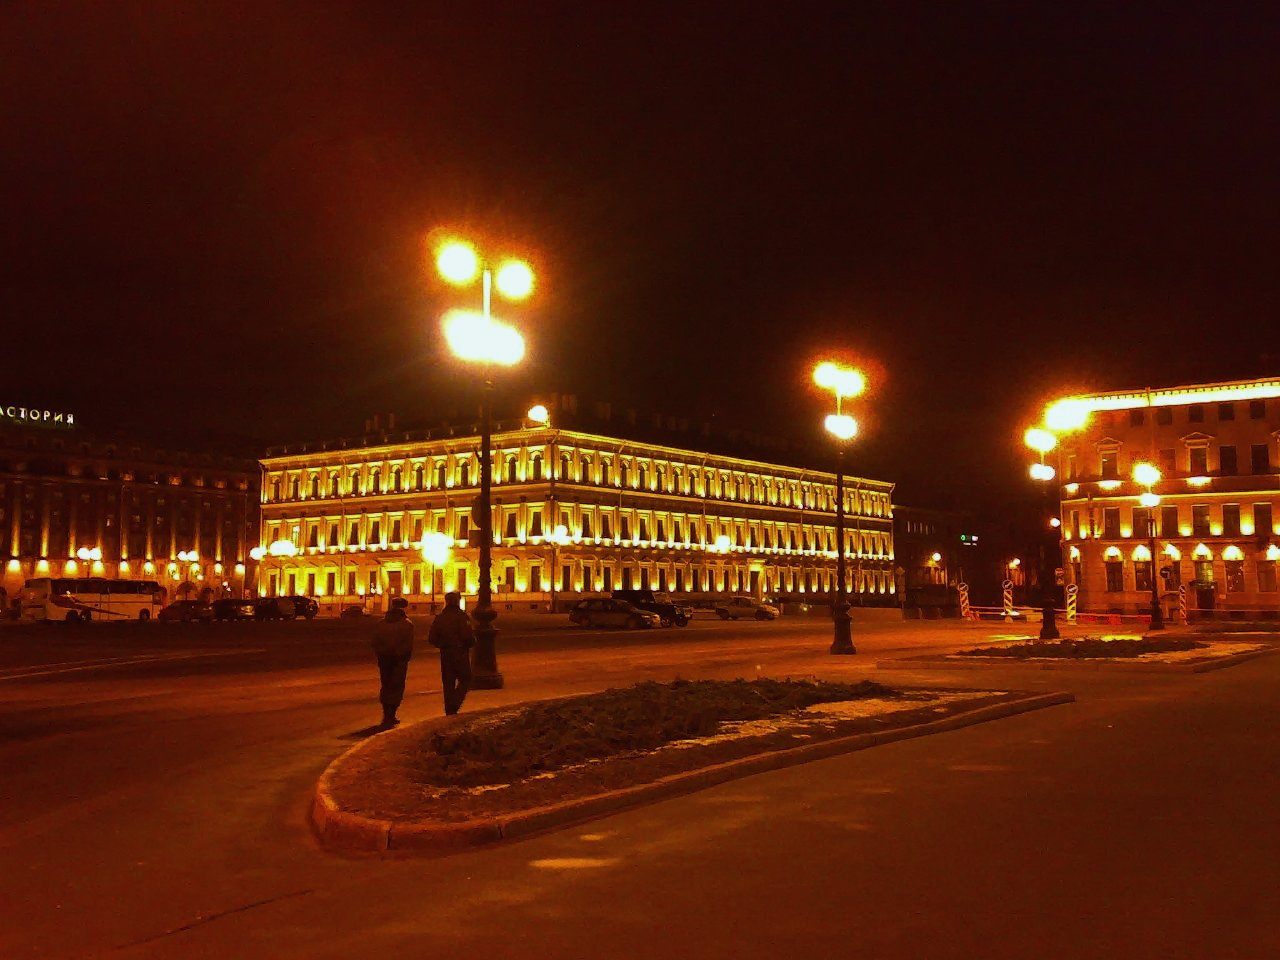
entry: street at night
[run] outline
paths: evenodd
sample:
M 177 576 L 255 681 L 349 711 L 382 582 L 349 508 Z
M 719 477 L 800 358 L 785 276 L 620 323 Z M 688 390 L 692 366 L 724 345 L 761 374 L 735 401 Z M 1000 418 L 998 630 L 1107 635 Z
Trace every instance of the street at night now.
M 857 626 L 858 657 L 827 656 L 821 621 L 734 625 L 697 621 L 684 631 L 606 632 L 546 629 L 505 638 L 505 690 L 473 693 L 475 708 L 652 679 L 804 674 L 1077 693 L 1073 704 L 751 778 L 518 842 L 437 859 L 346 857 L 320 851 L 306 824 L 309 793 L 325 765 L 376 719 L 376 679 L 364 634 L 346 624 L 291 624 L 79 635 L 59 628 L 6 628 L 2 713 L 4 903 L 23 904 L 21 927 L 6 923 L 0 946 L 7 957 L 422 957 L 463 950 L 479 955 L 581 957 L 602 949 L 624 958 L 669 956 L 672 940 L 697 937 L 701 956 L 837 955 L 855 940 L 864 956 L 943 956 L 1263 956 L 1277 899 L 1271 877 L 1280 841 L 1270 810 L 1280 777 L 1269 759 L 1280 744 L 1267 718 L 1280 686 L 1280 657 L 1260 659 L 1202 676 L 1011 669 L 900 674 L 874 670 L 875 659 L 967 646 L 1008 627 L 889 622 Z M 404 719 L 423 719 L 439 710 L 439 678 L 431 658 L 422 654 L 412 665 Z M 1224 927 L 1222 904 L 1245 904 Z

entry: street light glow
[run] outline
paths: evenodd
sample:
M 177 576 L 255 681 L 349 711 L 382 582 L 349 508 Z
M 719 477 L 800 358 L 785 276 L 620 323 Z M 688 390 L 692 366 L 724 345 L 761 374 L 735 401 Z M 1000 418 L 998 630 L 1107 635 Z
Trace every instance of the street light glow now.
M 455 309 L 447 312 L 443 322 L 445 338 L 452 352 L 459 358 L 467 361 L 489 363 L 505 366 L 514 366 L 524 357 L 524 339 L 513 327 L 475 311 Z
M 1147 487 L 1151 487 L 1160 481 L 1162 476 L 1160 470 L 1153 464 L 1146 462 L 1141 462 L 1134 465 L 1132 475 L 1135 482 Z
M 526 416 L 530 421 L 544 425 L 549 424 L 549 412 L 546 406 L 542 404 L 534 404 L 528 411 Z
M 1047 482 L 1053 480 L 1057 473 L 1052 466 L 1044 463 L 1034 463 L 1030 465 L 1029 472 L 1031 478 L 1035 480 Z
M 1056 447 L 1057 443 L 1057 438 L 1053 432 L 1042 428 L 1034 427 L 1027 430 L 1024 435 L 1024 442 L 1031 449 L 1043 455 Z
M 534 286 L 534 275 L 530 266 L 524 261 L 512 259 L 504 262 L 497 269 L 494 280 L 500 294 L 508 300 L 516 301 L 525 299 L 532 293 Z
M 831 390 L 839 397 L 854 397 L 864 392 L 866 385 L 866 378 L 859 370 L 841 366 L 833 362 L 827 361 L 818 364 L 814 371 L 814 381 L 820 387 Z
M 421 553 L 424 559 L 437 568 L 448 562 L 451 553 L 452 539 L 445 533 L 434 531 L 425 534 L 421 544 Z
M 445 243 L 438 249 L 436 259 L 437 272 L 448 282 L 459 286 L 471 283 L 476 277 L 479 270 L 479 257 L 474 247 L 464 241 L 454 240 Z
M 570 535 L 567 527 L 563 524 L 556 524 L 548 538 L 550 542 L 558 546 L 562 546 L 567 545 L 570 541 Z
M 1140 505 L 1148 509 L 1153 508 L 1159 505 L 1161 501 L 1161 497 L 1153 492 L 1149 491 L 1144 491 L 1138 498 Z
M 1045 413 L 1045 424 L 1050 430 L 1060 433 L 1072 432 L 1083 428 L 1088 422 L 1091 412 L 1090 404 L 1082 400 L 1068 398 L 1056 402 L 1048 406 Z
M 825 419 L 824 424 L 827 431 L 840 440 L 847 441 L 856 435 L 858 431 L 857 421 L 851 416 L 844 414 L 828 414 Z

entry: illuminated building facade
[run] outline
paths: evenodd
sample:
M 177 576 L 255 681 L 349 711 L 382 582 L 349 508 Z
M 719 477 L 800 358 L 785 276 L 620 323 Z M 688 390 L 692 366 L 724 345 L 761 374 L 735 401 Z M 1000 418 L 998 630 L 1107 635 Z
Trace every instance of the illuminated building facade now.
M 1242 611 L 1280 609 L 1277 575 L 1280 541 L 1280 378 L 1186 386 L 1069 398 L 1055 411 L 1067 420 L 1088 417 L 1083 429 L 1060 435 L 1059 447 L 1048 456 L 1062 483 L 1061 523 L 1066 580 L 1078 585 L 1081 609 L 1136 613 L 1149 608 L 1152 577 L 1156 575 L 1167 613 L 1175 609 L 1178 586 L 1185 585 L 1190 608 Z M 1151 489 L 1160 502 L 1147 509 L 1137 499 L 1148 490 L 1132 478 L 1137 463 L 1154 463 L 1162 477 Z M 1153 519 L 1157 560 L 1154 572 L 1149 539 Z
M 0 554 L 4 557 L 3 584 L 6 597 L 12 600 L 26 579 L 39 576 L 153 579 L 165 587 L 171 597 L 189 592 L 195 597 L 207 587 L 215 595 L 239 595 L 252 585 L 248 553 L 258 538 L 259 467 L 252 461 L 150 449 L 122 441 L 92 440 L 73 430 L 54 430 L 5 424 L 0 429 Z
M 580 597 L 620 588 L 648 588 L 682 594 L 739 593 L 801 599 L 825 596 L 833 589 L 836 565 L 834 475 L 825 473 L 519 422 L 494 433 L 493 598 L 499 609 L 545 608 L 554 591 L 557 609 Z M 331 608 L 358 602 L 380 607 L 382 595 L 403 594 L 416 604 L 451 589 L 474 595 L 479 581 L 473 517 L 478 491 L 479 453 L 476 435 L 454 436 L 444 429 L 352 445 L 311 445 L 277 451 L 263 461 L 263 558 L 258 589 L 264 594 L 307 593 Z M 894 604 L 891 483 L 853 478 L 846 480 L 849 585 L 857 604 Z M 427 563 L 421 549 L 425 536 L 443 534 L 454 547 L 444 563 Z

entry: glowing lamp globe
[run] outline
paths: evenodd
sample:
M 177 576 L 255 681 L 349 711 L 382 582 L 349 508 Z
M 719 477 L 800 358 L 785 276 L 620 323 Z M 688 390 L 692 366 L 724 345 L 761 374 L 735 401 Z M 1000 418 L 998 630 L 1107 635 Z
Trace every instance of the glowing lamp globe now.
M 1034 480 L 1045 482 L 1053 480 L 1057 473 L 1052 466 L 1042 463 L 1034 463 L 1030 465 L 1029 472 L 1030 477 Z
M 1151 486 L 1157 483 L 1161 480 L 1161 473 L 1157 467 L 1150 463 L 1143 462 L 1135 465 L 1132 474 L 1134 481 L 1144 486 Z
M 565 545 L 570 542 L 570 535 L 567 527 L 562 524 L 558 524 L 553 529 L 548 539 L 554 544 L 561 546 Z
M 866 385 L 865 376 L 857 370 L 839 365 L 829 361 L 818 364 L 814 371 L 814 381 L 820 387 L 831 390 L 841 397 L 850 397 L 857 396 L 864 392 Z
M 454 355 L 465 361 L 487 363 L 503 366 L 514 366 L 524 357 L 524 340 L 518 331 L 506 324 L 475 311 L 463 310 L 451 310 L 445 315 L 443 326 L 446 342 Z
M 532 293 L 534 286 L 534 275 L 530 266 L 525 262 L 518 260 L 508 260 L 500 265 L 495 275 L 494 280 L 500 294 L 506 299 L 516 301 L 525 299 Z
M 825 419 L 824 423 L 826 430 L 839 440 L 846 441 L 854 437 L 858 431 L 857 421 L 853 417 L 843 414 L 828 414 Z
M 1045 417 L 1045 424 L 1050 430 L 1060 433 L 1076 431 L 1084 427 L 1088 422 L 1091 412 L 1088 402 L 1077 399 L 1063 399 L 1052 404 L 1046 408 Z
M 1049 452 L 1057 446 L 1057 437 L 1051 431 L 1034 427 L 1027 430 L 1024 435 L 1024 443 L 1031 449 L 1043 454 Z
M 448 562 L 453 542 L 448 535 L 440 532 L 430 532 L 424 536 L 421 546 L 421 554 L 426 561 L 438 567 Z
M 1161 501 L 1160 496 L 1152 492 L 1148 491 L 1141 494 L 1138 499 L 1141 506 L 1149 509 L 1158 506 Z
M 717 536 L 714 542 L 714 551 L 721 553 L 725 553 L 729 552 L 731 545 L 731 539 L 726 535 L 722 534 Z
M 474 247 L 463 241 L 454 240 L 442 244 L 437 251 L 436 260 L 437 271 L 447 282 L 457 285 L 464 285 L 473 281 L 479 272 L 479 259 Z
M 526 415 L 529 420 L 533 422 L 545 425 L 549 424 L 549 412 L 546 406 L 542 404 L 536 404 L 529 409 Z

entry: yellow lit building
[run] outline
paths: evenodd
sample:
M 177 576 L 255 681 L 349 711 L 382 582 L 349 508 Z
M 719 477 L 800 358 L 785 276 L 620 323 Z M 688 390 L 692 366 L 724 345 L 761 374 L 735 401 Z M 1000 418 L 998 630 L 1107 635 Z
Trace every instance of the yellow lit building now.
M 1061 511 L 1064 559 L 1068 581 L 1078 584 L 1081 609 L 1140 613 L 1149 608 L 1152 575 L 1158 577 L 1167 613 L 1175 609 L 1178 585 L 1185 585 L 1189 607 L 1233 611 L 1280 610 L 1277 575 L 1280 546 L 1280 378 L 1140 390 L 1069 398 L 1056 411 L 1067 421 L 1088 415 L 1083 429 L 1061 435 L 1059 445 L 1049 456 L 1063 485 Z M 1153 463 L 1162 477 L 1151 489 L 1160 501 L 1148 510 L 1138 500 L 1148 488 L 1132 479 L 1135 464 Z M 1156 565 L 1153 573 L 1148 520 L 1154 519 Z
M 648 588 L 686 595 L 730 593 L 823 599 L 834 587 L 836 562 L 834 474 L 541 426 L 526 421 L 518 428 L 494 432 L 493 589 L 498 610 L 545 608 L 554 593 L 558 609 L 581 597 L 621 588 Z M 278 450 L 264 460 L 262 563 L 258 587 L 263 595 L 307 593 L 331 609 L 358 602 L 377 610 L 386 596 L 403 594 L 416 604 L 450 589 L 473 595 L 478 587 L 478 551 L 474 535 L 479 476 L 478 438 L 440 430 L 358 448 L 314 445 Z M 846 480 L 848 586 L 865 604 L 894 604 L 891 483 L 853 478 Z M 423 559 L 421 543 L 429 533 L 443 533 L 454 545 L 450 556 L 439 568 Z

